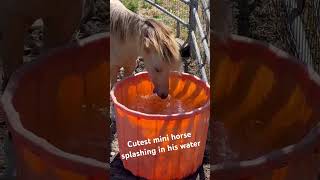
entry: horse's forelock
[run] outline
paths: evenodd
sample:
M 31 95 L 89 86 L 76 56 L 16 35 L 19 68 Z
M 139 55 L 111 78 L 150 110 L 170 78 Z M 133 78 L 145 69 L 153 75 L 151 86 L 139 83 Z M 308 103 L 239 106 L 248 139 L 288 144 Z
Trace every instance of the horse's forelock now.
M 170 64 L 179 64 L 180 62 L 180 57 L 178 45 L 170 28 L 169 28 L 162 23 L 153 19 L 146 19 L 145 22 L 153 31 L 147 31 L 148 33 L 148 37 L 152 43 L 152 44 L 155 49 L 161 56 L 163 60 Z

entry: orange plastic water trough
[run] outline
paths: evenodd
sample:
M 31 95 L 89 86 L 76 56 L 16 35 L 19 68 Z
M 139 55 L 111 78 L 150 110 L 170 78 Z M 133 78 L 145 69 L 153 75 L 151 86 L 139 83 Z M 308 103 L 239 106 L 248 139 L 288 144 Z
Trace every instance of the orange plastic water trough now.
M 280 50 L 266 44 L 242 37 L 232 36 L 225 45 L 215 44 L 213 65 L 215 70 L 211 72 L 214 85 L 213 103 L 214 121 L 224 124 L 225 132 L 229 139 L 228 143 L 232 152 L 228 160 L 219 159 L 217 152 L 219 147 L 213 147 L 210 156 L 212 162 L 211 169 L 213 180 L 288 180 L 317 179 L 319 160 L 318 148 L 320 131 L 320 78 L 313 70 L 304 65 L 299 61 Z M 209 126 L 214 127 L 214 122 Z
M 17 180 L 95 180 L 108 179 L 107 149 L 107 135 L 109 131 L 106 118 L 98 109 L 105 108 L 109 99 L 106 98 L 109 90 L 108 78 L 109 36 L 105 34 L 99 34 L 55 51 L 34 61 L 18 70 L 10 80 L 2 98 L 2 105 L 6 113 L 9 127 L 12 134 L 16 156 Z
M 143 111 L 137 111 L 133 110 L 135 105 L 139 103 L 141 96 L 149 96 L 153 94 L 153 85 L 149 78 L 148 74 L 144 72 L 128 78 L 117 83 L 111 92 L 111 96 L 114 102 L 116 117 L 119 146 L 121 156 L 133 152 L 155 149 L 155 154 L 142 155 L 138 157 L 133 157 L 122 160 L 125 168 L 131 171 L 134 175 L 150 179 L 180 179 L 194 173 L 202 163 L 205 147 L 209 122 L 210 91 L 209 85 L 192 75 L 183 73 L 179 75 L 178 73 L 172 73 L 170 78 L 169 89 L 169 96 L 179 101 L 183 104 L 191 107 L 191 110 L 186 112 L 179 112 L 172 114 L 148 114 Z M 166 141 L 166 138 L 161 142 L 152 140 L 156 138 L 163 137 L 180 134 L 187 134 L 191 137 L 182 139 Z M 200 146 L 187 149 L 181 149 L 180 145 L 189 143 L 190 142 L 200 142 Z M 151 144 L 142 143 L 145 145 L 141 146 L 129 147 L 134 145 L 128 141 L 133 142 L 139 140 L 146 140 L 150 138 Z M 148 107 L 144 107 L 144 109 L 160 109 L 159 103 L 153 102 L 154 104 L 146 102 Z M 174 150 L 167 148 L 173 144 L 180 149 Z M 159 147 L 166 148 L 165 152 L 159 152 Z

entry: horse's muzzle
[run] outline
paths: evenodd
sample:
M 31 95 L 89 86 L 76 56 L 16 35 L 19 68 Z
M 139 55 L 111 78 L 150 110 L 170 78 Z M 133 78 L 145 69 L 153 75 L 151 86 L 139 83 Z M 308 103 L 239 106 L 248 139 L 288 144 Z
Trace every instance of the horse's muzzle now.
M 160 94 L 160 96 L 158 93 L 158 96 L 162 99 L 166 99 L 168 96 L 168 94 L 162 94 L 164 93 Z
M 159 93 L 157 89 L 155 88 L 154 87 L 153 93 L 157 94 L 161 99 L 166 99 L 168 97 L 168 93 Z

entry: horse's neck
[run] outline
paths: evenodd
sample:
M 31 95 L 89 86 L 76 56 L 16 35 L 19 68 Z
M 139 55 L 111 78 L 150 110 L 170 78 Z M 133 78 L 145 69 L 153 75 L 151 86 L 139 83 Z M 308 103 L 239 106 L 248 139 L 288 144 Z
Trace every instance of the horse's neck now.
M 111 42 L 112 46 L 111 51 L 111 58 L 115 61 L 110 63 L 115 64 L 118 66 L 121 66 L 128 63 L 135 62 L 136 58 L 144 55 L 143 49 L 142 39 L 142 35 L 147 29 L 146 25 L 142 17 L 133 13 L 126 8 L 121 2 L 117 1 L 111 0 L 111 37 Z
M 129 63 L 135 63 L 136 58 L 139 56 L 143 56 L 143 53 L 140 42 L 134 38 L 123 41 L 120 40 L 114 36 L 111 35 L 111 42 L 112 46 L 111 51 L 111 65 L 119 66 L 123 66 Z

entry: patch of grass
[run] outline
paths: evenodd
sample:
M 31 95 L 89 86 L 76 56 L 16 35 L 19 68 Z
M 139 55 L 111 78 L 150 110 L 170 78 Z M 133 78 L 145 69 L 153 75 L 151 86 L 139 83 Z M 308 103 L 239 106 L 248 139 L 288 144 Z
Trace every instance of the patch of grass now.
M 136 13 L 137 13 L 137 12 L 139 8 L 139 1 L 135 0 L 123 0 L 122 3 L 130 10 Z
M 163 22 L 168 26 L 176 33 L 176 21 L 172 18 L 165 14 L 161 11 L 151 5 L 143 0 L 136 0 L 140 2 L 140 5 L 138 9 L 138 14 L 140 14 L 146 17 L 149 17 L 154 18 Z M 188 12 L 189 14 L 188 6 L 183 3 L 179 0 L 155 0 L 155 2 L 171 12 L 181 18 L 185 21 L 188 22 Z M 180 38 L 181 38 L 185 40 L 187 37 L 187 30 L 182 25 L 181 27 L 181 31 Z
M 144 9 L 151 9 L 152 7 L 153 6 L 148 3 L 144 1 L 143 0 L 141 8 L 142 7 Z
M 160 5 L 163 5 L 163 0 L 155 0 L 156 3 Z
M 153 15 L 153 19 L 154 18 L 158 20 L 161 20 L 162 19 L 161 15 L 155 14 L 157 15 Z

